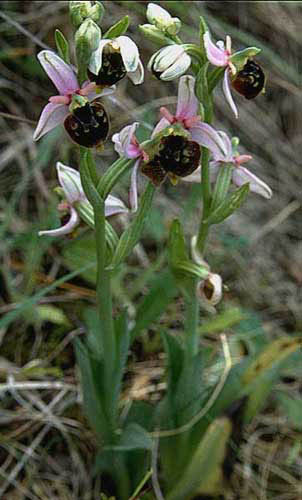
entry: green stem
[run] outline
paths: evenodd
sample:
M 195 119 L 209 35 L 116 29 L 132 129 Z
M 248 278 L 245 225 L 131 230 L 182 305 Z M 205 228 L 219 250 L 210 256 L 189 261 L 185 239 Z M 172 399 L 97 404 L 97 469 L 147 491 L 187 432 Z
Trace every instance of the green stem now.
M 136 160 L 123 157 L 121 157 L 111 165 L 111 166 L 105 173 L 99 181 L 96 187 L 101 197 L 105 200 L 108 195 L 111 191 L 114 186 L 119 180 L 133 165 Z
M 82 146 L 80 146 L 80 156 L 81 158 L 86 157 L 86 159 L 90 174 L 94 186 L 97 186 L 97 184 L 99 180 L 99 176 L 97 172 L 96 166 L 92 155 L 92 151 Z
M 188 360 L 192 359 L 198 352 L 198 347 L 199 335 L 198 331 L 199 313 L 199 305 L 197 297 L 195 290 L 197 280 L 194 278 L 193 292 L 190 296 L 185 298 L 186 306 L 185 330 L 186 348 L 186 354 Z
M 188 54 L 196 59 L 196 60 L 199 64 L 201 67 L 203 65 L 205 61 L 205 57 L 202 51 L 197 45 L 193 44 L 183 44 L 183 47 L 187 54 Z
M 106 269 L 106 232 L 105 203 L 104 199 L 98 194 L 94 183 L 96 168 L 90 152 L 87 155 L 87 150 L 81 149 L 81 169 L 80 169 L 82 184 L 86 194 L 93 208 L 94 216 L 94 226 L 96 246 L 97 270 L 97 282 L 96 291 L 99 316 L 101 321 L 101 331 L 96 341 L 101 344 L 102 350 L 105 354 L 104 358 L 105 384 L 108 389 L 108 394 L 105 395 L 107 404 L 109 421 L 107 425 L 113 427 L 113 422 L 115 410 L 112 406 L 112 393 L 109 389 L 112 384 L 116 354 L 116 344 L 114 330 L 112 311 L 111 276 L 110 271 Z
M 226 68 L 224 67 L 218 67 L 213 70 L 209 76 L 208 81 L 208 87 L 209 93 L 212 93 L 214 89 L 222 78 L 223 78 L 224 73 Z
M 203 210 L 202 219 L 200 223 L 199 231 L 197 239 L 197 248 L 202 255 L 205 249 L 206 240 L 208 235 L 209 229 L 209 225 L 204 222 L 208 217 L 210 211 L 211 201 L 210 173 L 209 170 L 209 160 L 210 152 L 207 148 L 203 148 L 202 155 L 202 163 L 201 174 L 202 178 L 201 180 L 202 184 L 203 198 Z

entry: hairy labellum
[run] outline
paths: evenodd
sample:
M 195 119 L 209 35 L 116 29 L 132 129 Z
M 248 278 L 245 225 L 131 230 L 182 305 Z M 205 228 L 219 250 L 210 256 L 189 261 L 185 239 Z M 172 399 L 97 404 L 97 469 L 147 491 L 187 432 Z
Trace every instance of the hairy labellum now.
M 163 169 L 168 173 L 172 173 L 181 177 L 185 177 L 189 175 L 198 168 L 201 152 L 200 147 L 197 142 L 189 140 L 185 137 L 178 135 L 169 135 L 161 139 L 158 156 L 159 158 L 159 162 Z
M 188 139 L 180 135 L 169 135 L 161 139 L 158 154 L 155 155 L 153 159 L 142 167 L 142 173 L 148 176 L 155 185 L 160 185 L 168 174 L 180 177 L 185 177 L 189 175 L 198 168 L 201 154 L 200 147 L 197 142 Z
M 87 147 L 94 147 L 98 146 L 106 140 L 109 132 L 109 119 L 105 109 L 98 99 L 91 103 L 87 103 L 83 106 L 77 108 L 64 120 L 64 126 L 67 132 L 73 140 L 73 141 L 82 146 Z
M 103 53 L 102 60 L 102 66 L 97 76 L 90 71 L 91 70 L 87 70 L 88 77 L 90 81 L 95 82 L 99 86 L 111 86 L 113 85 L 125 77 L 126 73 L 126 70 L 120 53 L 116 51 L 113 52 L 105 48 Z
M 248 99 L 253 99 L 261 92 L 264 87 L 265 81 L 265 76 L 263 71 L 259 65 L 252 60 L 249 59 L 241 71 L 238 72 L 235 77 L 232 81 L 232 86 L 243 96 Z

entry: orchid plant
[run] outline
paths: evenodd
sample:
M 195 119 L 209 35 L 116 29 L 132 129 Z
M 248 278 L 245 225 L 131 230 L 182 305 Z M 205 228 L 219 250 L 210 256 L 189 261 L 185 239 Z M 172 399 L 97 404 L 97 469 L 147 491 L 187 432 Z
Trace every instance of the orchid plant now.
M 105 107 L 107 98 L 126 73 L 135 85 L 143 84 L 144 70 L 137 46 L 126 34 L 129 23 L 128 16 L 119 20 L 102 37 L 100 26 L 105 8 L 99 3 L 70 1 L 70 15 L 75 28 L 75 65 L 69 63 L 69 46 L 63 34 L 56 31 L 57 52 L 44 50 L 38 54 L 38 60 L 60 94 L 51 97 L 43 110 L 34 134 L 34 141 L 63 123 L 79 154 L 79 171 L 58 161 L 57 170 L 60 185 L 56 190 L 62 200 L 57 208 L 70 214 L 68 222 L 60 228 L 40 231 L 41 236 L 63 236 L 74 231 L 80 220 L 91 228 L 95 236 L 97 270 L 96 285 L 98 327 L 89 333 L 87 341 L 77 340 L 75 347 L 83 387 L 84 409 L 97 438 L 100 449 L 96 459 L 95 472 L 111 476 L 113 488 L 110 493 L 118 499 L 153 498 L 148 485 L 153 485 L 156 497 L 177 500 L 189 499 L 198 494 L 215 494 L 223 488 L 221 465 L 225 457 L 232 434 L 232 418 L 236 412 L 236 422 L 248 421 L 267 396 L 257 392 L 258 372 L 265 376 L 271 368 L 272 346 L 259 353 L 257 359 L 232 365 L 226 340 L 223 345 L 227 368 L 221 385 L 213 374 L 206 381 L 202 374 L 205 365 L 211 373 L 212 350 L 208 355 L 200 349 L 200 311 L 208 307 L 213 313 L 223 294 L 222 277 L 211 268 L 205 257 L 209 232 L 212 225 L 221 223 L 239 209 L 250 190 L 270 200 L 272 192 L 269 186 L 243 166 L 252 156 L 238 152 L 239 141 L 214 127 L 214 90 L 222 78 L 225 97 L 237 118 L 238 112 L 229 88 L 238 90 L 249 98 L 263 90 L 261 67 L 253 59 L 260 51 L 254 46 L 232 54 L 230 36 L 226 35 L 226 44 L 212 42 L 205 20 L 200 18 L 200 45 L 184 43 L 179 36 L 181 22 L 156 3 L 147 5 L 148 24 L 140 26 L 141 33 L 161 47 L 151 58 L 148 68 L 160 81 L 179 78 L 176 111 L 160 108 L 160 118 L 147 140 L 140 142 L 137 137 L 139 122 L 129 123 L 111 137 L 118 159 L 100 175 L 93 149 L 99 152 L 110 133 L 110 119 Z M 167 246 L 167 269 L 140 304 L 131 320 L 122 306 L 120 315 L 113 311 L 112 279 L 140 240 L 154 198 L 162 183 L 169 179 L 176 190 L 179 181 L 200 183 L 203 205 L 199 225 L 188 244 L 184 228 L 178 219 L 172 221 Z M 185 305 L 183 336 L 161 331 L 167 362 L 167 390 L 158 406 L 132 403 L 121 412 L 121 393 L 128 352 L 134 339 L 160 315 L 176 294 L 180 294 Z M 130 173 L 129 206 L 111 193 L 122 177 Z M 288 340 L 274 348 L 274 355 L 280 360 L 299 346 L 296 341 Z M 128 221 L 125 229 L 119 236 L 108 218 L 126 212 Z M 138 174 L 145 187 L 143 194 L 138 186 Z

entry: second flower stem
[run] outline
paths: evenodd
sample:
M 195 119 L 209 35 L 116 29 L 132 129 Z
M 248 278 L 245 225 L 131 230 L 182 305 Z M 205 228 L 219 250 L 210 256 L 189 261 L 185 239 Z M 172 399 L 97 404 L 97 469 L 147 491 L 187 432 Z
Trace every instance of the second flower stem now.
M 202 177 L 201 182 L 202 182 L 203 200 L 203 211 L 202 218 L 200 224 L 198 236 L 197 241 L 197 248 L 201 255 L 204 253 L 206 241 L 208 235 L 209 229 L 209 225 L 205 222 L 208 217 L 210 209 L 211 201 L 210 179 L 209 164 L 209 159 L 210 153 L 207 148 L 203 148 L 202 155 L 202 164 L 201 173 Z

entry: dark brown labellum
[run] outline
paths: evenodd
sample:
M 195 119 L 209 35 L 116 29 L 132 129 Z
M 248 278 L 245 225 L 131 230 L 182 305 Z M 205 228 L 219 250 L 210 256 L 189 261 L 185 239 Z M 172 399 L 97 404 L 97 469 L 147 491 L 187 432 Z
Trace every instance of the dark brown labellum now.
M 160 185 L 169 173 L 179 177 L 185 177 L 189 175 L 198 168 L 201 154 L 200 146 L 194 141 L 192 141 L 180 135 L 169 135 L 161 139 L 158 152 L 153 159 L 142 167 L 142 173 L 149 177 L 154 185 Z
M 98 146 L 105 141 L 109 133 L 109 118 L 105 109 L 99 100 L 96 100 L 91 103 L 87 103 L 83 106 L 76 109 L 65 119 L 64 124 L 65 129 L 72 139 L 73 141 L 82 146 L 89 148 Z
M 165 179 L 167 177 L 167 173 L 162 167 L 160 164 L 159 160 L 156 156 L 154 159 L 146 164 L 142 165 L 141 172 L 148 177 L 155 186 L 159 186 Z
M 247 62 L 241 71 L 239 71 L 232 82 L 232 86 L 243 96 L 248 99 L 253 99 L 261 92 L 264 87 L 265 81 L 265 76 L 263 71 L 259 65 L 252 60 L 248 60 Z
M 113 85 L 126 76 L 126 70 L 120 53 L 115 51 L 113 53 L 109 50 L 106 51 L 106 46 L 102 55 L 102 66 L 97 76 L 88 70 L 87 72 L 89 80 L 95 83 L 100 86 L 109 86 Z
M 196 142 L 179 135 L 169 135 L 161 139 L 158 156 L 160 164 L 167 173 L 171 173 L 181 177 L 185 177 L 189 175 L 198 168 L 201 153 L 200 146 Z

